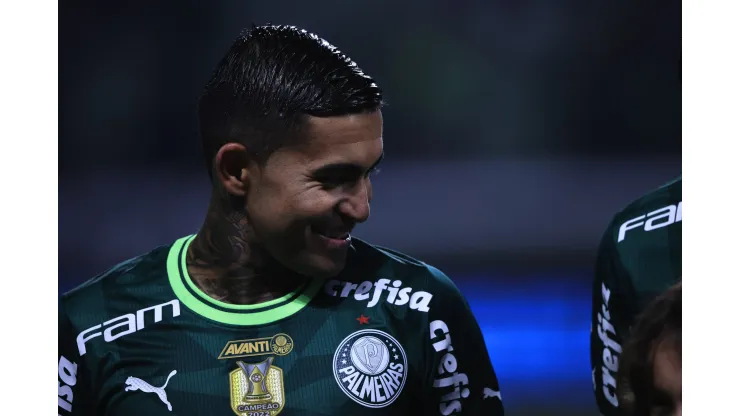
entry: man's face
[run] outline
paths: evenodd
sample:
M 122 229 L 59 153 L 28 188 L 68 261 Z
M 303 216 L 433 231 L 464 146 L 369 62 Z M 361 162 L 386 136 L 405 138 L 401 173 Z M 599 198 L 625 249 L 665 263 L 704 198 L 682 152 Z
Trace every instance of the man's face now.
M 264 165 L 250 172 L 246 201 L 246 212 L 258 244 L 283 265 L 299 273 L 309 276 L 327 278 L 335 276 L 344 268 L 349 247 L 349 234 L 355 225 L 368 219 L 372 191 L 370 175 L 383 156 L 382 129 L 382 115 L 379 111 L 374 113 L 325 118 L 309 118 L 306 139 L 301 144 L 284 147 L 272 154 Z

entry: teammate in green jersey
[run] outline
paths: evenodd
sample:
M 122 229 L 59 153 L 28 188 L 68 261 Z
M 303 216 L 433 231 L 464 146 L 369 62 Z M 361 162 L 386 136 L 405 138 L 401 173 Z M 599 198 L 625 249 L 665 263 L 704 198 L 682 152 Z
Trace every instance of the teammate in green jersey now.
M 318 36 L 289 26 L 260 26 L 239 37 L 217 67 L 199 103 L 200 129 L 213 192 L 206 218 L 199 232 L 120 264 L 61 297 L 59 315 L 59 415 L 229 415 L 255 416 L 296 415 L 503 415 L 500 389 L 479 327 L 462 295 L 448 277 L 433 267 L 396 252 L 349 237 L 354 226 L 368 219 L 372 190 L 370 176 L 383 157 L 381 89 L 353 61 Z
M 638 314 L 657 296 L 679 281 L 681 277 L 682 221 L 682 202 L 681 181 L 680 177 L 631 203 L 614 217 L 601 242 L 598 254 L 592 293 L 591 360 L 593 381 L 598 406 L 602 416 L 620 416 L 617 380 L 622 344 Z

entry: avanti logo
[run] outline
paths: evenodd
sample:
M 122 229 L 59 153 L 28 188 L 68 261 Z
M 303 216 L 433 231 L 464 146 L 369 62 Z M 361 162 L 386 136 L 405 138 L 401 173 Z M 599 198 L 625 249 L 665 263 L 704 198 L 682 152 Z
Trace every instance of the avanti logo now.
M 293 349 L 293 341 L 291 337 L 286 334 L 280 333 L 271 337 L 252 339 L 228 341 L 217 359 L 222 359 L 246 357 L 272 354 L 280 356 L 284 356 L 290 353 Z

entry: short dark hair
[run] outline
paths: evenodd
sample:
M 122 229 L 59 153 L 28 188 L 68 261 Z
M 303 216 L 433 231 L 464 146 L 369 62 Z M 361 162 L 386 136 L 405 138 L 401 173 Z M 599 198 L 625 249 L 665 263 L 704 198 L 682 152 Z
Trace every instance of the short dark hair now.
M 656 353 L 659 347 L 665 343 L 676 351 L 680 357 L 682 346 L 682 284 L 679 282 L 653 300 L 638 317 L 637 321 L 631 330 L 627 341 L 624 346 L 620 366 L 618 381 L 619 396 L 621 400 L 620 405 L 626 415 L 648 415 L 654 391 L 654 362 Z
M 301 135 L 297 134 L 306 116 L 329 117 L 376 111 L 383 105 L 382 92 L 374 80 L 363 72 L 356 63 L 322 38 L 294 26 L 278 25 L 254 26 L 240 35 L 215 69 L 199 101 L 198 113 L 201 137 L 208 170 L 211 175 L 213 160 L 220 147 L 229 142 L 242 143 L 259 162 L 263 162 L 276 150 L 291 140 L 299 139 Z

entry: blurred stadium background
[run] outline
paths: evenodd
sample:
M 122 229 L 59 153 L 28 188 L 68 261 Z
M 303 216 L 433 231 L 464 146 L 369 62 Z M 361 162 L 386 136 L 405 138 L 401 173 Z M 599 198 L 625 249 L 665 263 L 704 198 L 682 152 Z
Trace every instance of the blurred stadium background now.
M 209 195 L 196 129 L 196 100 L 214 65 L 241 29 L 254 23 L 292 23 L 320 34 L 350 56 L 384 88 L 390 105 L 385 111 L 386 159 L 375 184 L 372 218 L 356 232 L 361 238 L 395 248 L 438 266 L 458 283 L 478 317 L 502 386 L 507 415 L 596 415 L 588 353 L 591 270 L 598 241 L 612 214 L 631 199 L 671 179 L 681 172 L 681 2 L 655 2 L 457 1 L 427 0 L 219 2 L 104 2 L 77 0 L 60 4 L 59 289 L 61 293 L 119 261 L 198 230 Z

